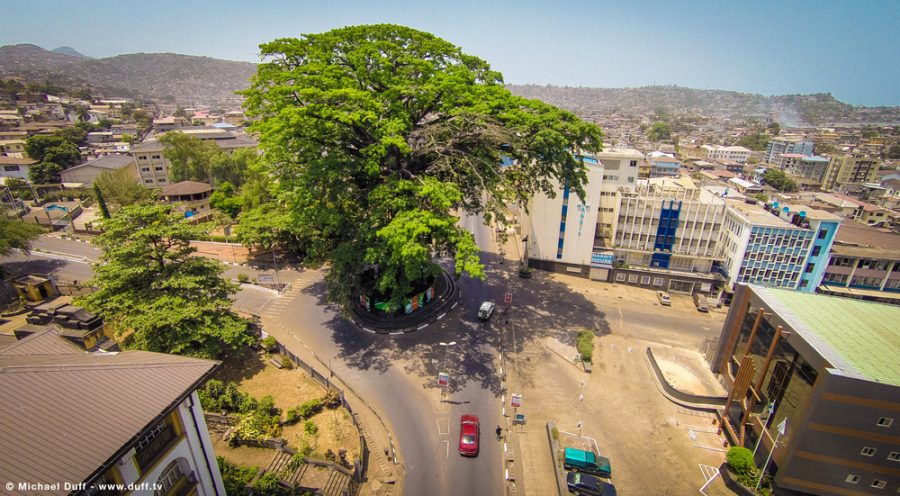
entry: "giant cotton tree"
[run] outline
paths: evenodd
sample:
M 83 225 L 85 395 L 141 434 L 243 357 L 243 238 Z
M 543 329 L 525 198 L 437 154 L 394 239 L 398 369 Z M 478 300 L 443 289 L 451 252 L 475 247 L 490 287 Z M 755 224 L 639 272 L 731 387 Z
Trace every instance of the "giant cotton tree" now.
M 259 134 L 265 160 L 277 181 L 281 201 L 291 210 L 291 230 L 306 244 L 308 257 L 331 264 L 328 279 L 331 299 L 346 304 L 361 292 L 377 291 L 399 304 L 416 280 L 438 273 L 435 257 L 452 255 L 457 274 L 484 277 L 473 235 L 459 227 L 457 215 L 463 210 L 502 220 L 504 206 L 511 202 L 522 204 L 538 190 L 552 195 L 555 183 L 567 183 L 579 194 L 586 179 L 584 169 L 571 152 L 601 148 L 601 130 L 569 113 L 538 101 L 513 96 L 503 85 L 502 76 L 484 61 L 431 34 L 396 25 L 366 25 L 274 41 L 260 46 L 264 60 L 245 95 L 248 114 L 255 118 L 252 128 Z M 501 169 L 504 155 L 517 164 Z

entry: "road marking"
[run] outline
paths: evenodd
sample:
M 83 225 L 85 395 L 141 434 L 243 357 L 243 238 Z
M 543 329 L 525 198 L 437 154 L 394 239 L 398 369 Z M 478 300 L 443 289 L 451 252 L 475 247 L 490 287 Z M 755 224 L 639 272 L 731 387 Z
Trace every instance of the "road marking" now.
M 82 256 L 77 256 L 55 252 L 41 251 L 33 250 L 29 253 L 32 255 L 44 257 L 46 258 L 63 260 L 71 262 L 78 263 L 88 264 L 96 262 L 95 260 L 91 260 L 86 257 Z
M 417 330 L 420 330 L 426 328 L 429 324 L 425 323 L 427 324 L 423 324 L 417 327 Z
M 451 306 L 451 309 L 457 308 L 455 307 L 458 305 L 458 301 L 454 302 Z
M 437 320 L 441 320 L 442 319 L 446 316 L 446 313 L 442 313 L 444 314 L 440 314 L 437 318 Z
M 446 440 L 442 442 L 445 443 L 446 447 L 446 457 L 449 458 L 449 441 Z
M 439 436 L 448 435 L 449 433 L 449 427 L 450 419 L 448 418 L 437 418 L 436 420 Z M 442 431 L 442 427 L 441 422 L 445 422 L 446 424 L 446 428 Z
M 398 332 L 394 332 L 388 333 L 391 335 L 400 335 L 404 334 L 403 331 L 396 331 Z

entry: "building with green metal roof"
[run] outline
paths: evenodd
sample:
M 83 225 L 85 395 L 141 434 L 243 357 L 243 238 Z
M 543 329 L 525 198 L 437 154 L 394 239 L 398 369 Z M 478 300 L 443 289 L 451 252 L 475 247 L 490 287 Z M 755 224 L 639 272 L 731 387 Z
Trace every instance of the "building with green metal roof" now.
M 726 405 L 719 413 L 720 426 L 732 443 L 756 449 L 757 466 L 762 466 L 779 434 L 778 426 L 786 426 L 773 452 L 769 469 L 777 486 L 807 494 L 828 495 L 881 494 L 900 491 L 900 306 L 755 286 L 738 285 L 711 367 L 720 376 L 729 393 Z

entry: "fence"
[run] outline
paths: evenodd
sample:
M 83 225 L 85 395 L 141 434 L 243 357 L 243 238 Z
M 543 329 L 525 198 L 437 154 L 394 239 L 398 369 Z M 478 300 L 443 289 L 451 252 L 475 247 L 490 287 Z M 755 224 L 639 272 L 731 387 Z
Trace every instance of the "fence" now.
M 370 452 L 361 427 L 351 406 L 346 400 L 344 392 L 333 385 L 328 376 L 324 375 L 288 350 L 282 343 L 276 340 L 279 351 L 282 355 L 288 357 L 296 366 L 305 371 L 317 382 L 326 388 L 332 388 L 338 391 L 340 396 L 341 404 L 349 413 L 355 428 L 359 434 L 360 452 L 359 460 L 354 463 L 354 469 L 351 474 L 351 495 L 357 494 L 360 486 L 366 479 Z M 254 325 L 253 327 L 261 338 L 264 332 L 259 325 Z
M 55 283 L 56 288 L 60 295 L 65 295 L 77 297 L 86 296 L 98 291 L 99 288 L 91 286 L 82 285 L 71 282 L 65 282 L 59 281 Z

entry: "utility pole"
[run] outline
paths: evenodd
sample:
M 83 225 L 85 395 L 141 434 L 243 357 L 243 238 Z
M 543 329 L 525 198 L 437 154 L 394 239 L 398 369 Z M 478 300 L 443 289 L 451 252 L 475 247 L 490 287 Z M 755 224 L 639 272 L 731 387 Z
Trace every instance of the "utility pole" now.
M 787 418 L 784 418 L 778 425 L 778 433 L 773 444 L 769 454 L 763 467 L 756 485 L 755 491 L 758 491 L 761 484 L 762 479 L 764 476 L 768 465 L 772 457 L 774 450 L 777 445 L 779 440 L 786 432 L 786 428 Z

